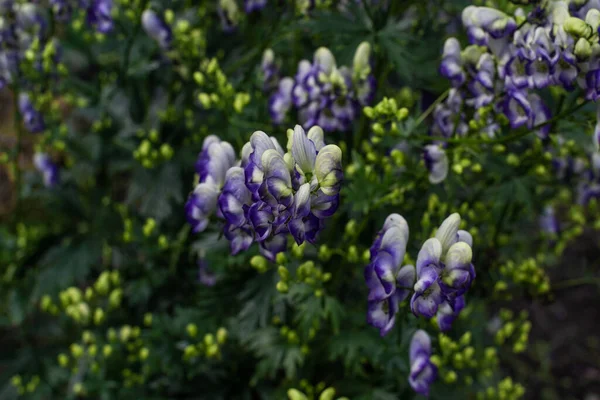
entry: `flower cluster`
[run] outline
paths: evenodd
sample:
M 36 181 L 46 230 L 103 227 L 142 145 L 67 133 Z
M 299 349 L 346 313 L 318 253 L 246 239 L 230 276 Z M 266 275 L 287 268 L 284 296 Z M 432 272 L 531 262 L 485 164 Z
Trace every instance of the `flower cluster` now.
M 472 255 L 472 237 L 468 232 L 458 229 L 461 221 L 459 214 L 455 213 L 445 219 L 434 237 L 425 241 L 417 257 L 416 268 L 411 265 L 400 266 L 404 259 L 409 233 L 408 224 L 402 216 L 395 214 L 388 216 L 371 249 L 371 262 L 365 269 L 365 279 L 369 289 L 367 318 L 369 323 L 379 329 L 382 336 L 386 335 L 394 326 L 396 313 L 401 302 L 413 291 L 410 306 L 415 315 L 431 318 L 437 315 L 438 327 L 443 331 L 450 329 L 452 323 L 465 306 L 464 295 L 475 277 L 475 270 L 471 263 Z
M 261 131 L 255 132 L 241 150 L 241 160 L 236 161 L 234 151 L 229 143 L 221 141 L 216 136 L 210 136 L 205 139 L 196 167 L 199 178 L 199 183 L 186 204 L 186 215 L 195 232 L 203 231 L 207 227 L 210 215 L 215 214 L 225 220 L 224 235 L 231 243 L 231 250 L 234 255 L 246 249 L 256 240 L 259 244 L 261 254 L 273 261 L 277 253 L 286 250 L 288 232 L 299 245 L 304 242 L 315 243 L 316 237 L 323 227 L 323 219 L 332 216 L 338 207 L 342 173 L 340 148 L 334 145 L 324 145 L 323 130 L 318 126 L 310 129 L 307 134 L 298 124 L 293 130 L 288 131 L 287 153 L 283 150 L 276 139 Z
M 277 89 L 269 100 L 269 112 L 274 123 L 279 124 L 284 121 L 289 111 L 294 107 L 297 111 L 298 119 L 305 129 L 318 125 L 328 132 L 349 130 L 352 122 L 359 114 L 360 107 L 371 103 L 375 92 L 375 81 L 369 62 L 371 48 L 368 43 L 364 42 L 357 48 L 354 58 L 352 69 L 344 66 L 338 68 L 334 56 L 327 48 L 321 47 L 314 54 L 313 63 L 306 60 L 299 61 L 297 74 L 293 77 L 285 77 L 280 80 Z
M 596 100 L 600 95 L 600 46 L 597 42 L 598 30 L 600 23 L 600 5 L 595 2 L 572 2 L 554 1 L 538 7 L 529 14 L 518 8 L 512 17 L 494 8 L 470 6 L 463 10 L 462 21 L 469 38 L 470 45 L 463 49 L 456 38 L 447 39 L 444 46 L 440 68 L 440 73 L 450 81 L 452 87 L 446 100 L 435 108 L 431 135 L 446 137 L 457 135 L 462 136 L 473 130 L 492 138 L 499 130 L 501 121 L 507 121 L 512 129 L 523 127 L 534 130 L 540 138 L 546 138 L 550 130 L 551 111 L 537 92 L 542 88 L 555 87 L 570 91 L 578 86 L 584 91 L 588 100 Z M 439 154 L 443 148 L 426 148 L 426 159 L 434 159 L 428 166 L 433 175 L 442 179 L 445 161 Z
M 50 28 L 51 24 L 45 7 L 35 2 L 19 2 L 12 0 L 5 0 L 0 3 L 0 88 L 12 83 L 18 77 L 23 76 L 20 71 L 21 63 L 26 60 L 32 61 L 39 55 L 31 51 L 34 47 L 52 40 Z M 64 23 L 71 18 L 74 10 L 80 10 L 85 13 L 88 24 L 94 27 L 99 33 L 107 33 L 113 29 L 113 20 L 111 15 L 112 5 L 112 0 L 51 0 L 50 5 L 53 12 L 49 15 L 59 23 Z

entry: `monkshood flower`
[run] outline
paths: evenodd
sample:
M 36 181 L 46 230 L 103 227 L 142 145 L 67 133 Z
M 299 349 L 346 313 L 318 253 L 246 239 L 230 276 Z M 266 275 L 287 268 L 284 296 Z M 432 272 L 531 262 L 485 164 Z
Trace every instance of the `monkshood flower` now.
M 292 92 L 294 85 L 294 79 L 286 77 L 279 81 L 278 88 L 276 92 L 269 98 L 269 113 L 274 124 L 281 124 L 284 120 L 288 112 L 291 108 L 293 104 L 292 101 Z
M 263 90 L 269 90 L 276 86 L 279 76 L 279 68 L 275 60 L 275 54 L 271 48 L 264 50 L 261 65 L 261 76 L 263 84 Z M 287 91 L 281 90 L 288 93 L 288 109 L 291 104 L 291 91 L 293 84 L 289 77 L 289 87 Z M 282 112 L 278 110 L 278 114 L 282 114 Z M 287 112 L 287 108 L 283 113 Z
M 430 318 L 436 314 L 440 305 L 445 301 L 453 302 L 456 298 L 464 294 L 471 284 L 475 276 L 475 271 L 471 262 L 472 258 L 472 238 L 469 233 L 458 229 L 461 220 L 459 214 L 455 213 L 444 220 L 434 237 L 425 241 L 418 255 L 416 265 L 417 280 L 414 286 L 414 293 L 411 299 L 411 308 L 414 314 Z
M 229 143 L 220 140 L 217 136 L 211 135 L 204 139 L 203 147 L 195 167 L 199 177 L 199 182 L 187 201 L 185 208 L 186 214 L 188 221 L 192 226 L 194 232 L 200 232 L 207 228 L 210 216 L 216 211 L 219 211 L 217 207 L 217 200 L 225 180 L 228 169 L 234 165 L 236 161 L 234 150 Z
M 114 23 L 111 15 L 113 4 L 113 0 L 87 0 L 87 22 L 91 25 L 95 27 L 98 32 L 103 33 L 108 33 L 113 29 Z
M 371 72 L 370 61 L 370 44 L 362 43 L 357 49 L 354 59 L 352 70 L 346 66 L 338 67 L 332 53 L 326 47 L 319 48 L 314 54 L 312 63 L 307 60 L 300 61 L 296 75 L 292 78 L 288 77 L 282 79 L 276 92 L 272 94 L 269 103 L 269 110 L 274 123 L 281 123 L 285 118 L 292 105 L 297 111 L 298 118 L 305 130 L 316 125 L 329 132 L 347 130 L 359 113 L 360 106 L 370 104 L 375 93 L 375 80 Z
M 44 120 L 42 114 L 35 109 L 29 97 L 26 93 L 21 93 L 19 96 L 19 111 L 23 119 L 25 127 L 29 132 L 33 133 L 37 133 L 41 132 L 45 129 L 45 125 Z
M 395 323 L 395 315 L 398 310 L 398 305 L 407 298 L 415 279 L 415 268 L 411 265 L 400 267 L 405 255 L 409 234 L 409 229 L 406 220 L 398 214 L 392 214 L 387 217 L 382 229 L 378 234 L 370 250 L 371 256 L 371 263 L 365 267 L 364 275 L 366 283 L 369 290 L 367 312 L 367 322 L 380 330 L 380 335 L 385 336 L 393 327 Z
M 459 316 L 460 312 L 464 309 L 465 305 L 465 301 L 464 296 L 459 296 L 454 299 L 449 299 L 443 302 L 438 308 L 436 318 L 439 329 L 443 332 L 450 330 L 453 322 Z
M 246 13 L 251 13 L 255 11 L 259 11 L 263 9 L 266 5 L 267 4 L 267 0 L 244 0 L 244 9 Z
M 466 75 L 463 69 L 463 65 L 461 57 L 461 48 L 460 44 L 456 38 L 450 38 L 445 41 L 440 69 L 440 74 L 451 81 L 453 86 L 459 86 L 463 84 L 466 78 Z
M 161 49 L 166 50 L 170 47 L 172 39 L 172 32 L 169 26 L 153 11 L 148 9 L 143 12 L 141 17 L 143 29 L 152 39 L 156 41 Z
M 432 353 L 431 346 L 431 339 L 425 331 L 421 330 L 417 330 L 413 336 L 411 341 L 409 350 L 410 370 L 408 381 L 413 390 L 421 395 L 428 396 L 430 386 L 437 377 L 437 367 L 432 363 L 430 358 Z
M 281 147 L 276 139 L 261 131 L 254 132 L 241 151 L 241 160 L 236 161 L 232 146 L 215 136 L 210 136 L 205 139 L 195 167 L 199 177 L 199 183 L 186 203 L 186 215 L 195 233 L 206 229 L 210 215 L 215 214 L 224 221 L 223 234 L 230 242 L 232 255 L 247 250 L 254 241 L 258 242 L 260 253 L 270 260 L 275 260 L 276 255 L 286 249 L 289 233 L 299 245 L 306 241 L 315 244 L 317 235 L 323 227 L 323 221 L 335 212 L 339 203 L 339 194 L 342 177 L 341 150 L 336 145 L 325 145 L 323 130 L 317 126 L 310 129 L 307 134 L 298 124 L 293 131 L 289 130 L 287 152 Z
M 264 133 L 259 131 L 253 134 L 250 141 L 253 150 L 248 159 L 248 163 L 245 168 L 245 181 L 255 203 L 248 208 L 247 214 L 256 234 L 256 240 L 261 243 L 281 233 L 291 233 L 298 244 L 308 241 L 314 243 L 317 234 L 322 228 L 321 219 L 331 216 L 337 208 L 341 181 L 343 177 L 341 165 L 341 150 L 336 145 L 324 145 L 322 128 L 314 127 L 307 133 L 297 124 L 290 136 L 289 152 L 285 153 L 278 143 Z
M 449 165 L 449 161 L 445 151 L 441 145 L 437 144 L 432 144 L 430 145 L 426 145 L 423 155 L 426 167 L 429 172 L 429 181 L 433 184 L 441 183 L 447 177 Z
M 491 8 L 485 7 L 467 6 L 462 13 L 462 19 L 463 25 L 467 28 L 467 32 L 471 43 L 482 45 L 487 44 L 490 38 L 497 39 L 505 37 L 513 33 L 517 27 L 515 20 L 504 13 L 498 10 Z
M 549 205 L 545 207 L 543 212 L 539 219 L 540 223 L 540 227 L 543 232 L 551 236 L 557 235 L 559 231 L 559 223 L 555 213 L 554 207 Z
M 33 159 L 34 165 L 39 172 L 42 173 L 45 187 L 53 187 L 59 183 L 59 170 L 57 165 L 53 162 L 48 154 L 44 153 L 35 153 Z
M 211 287 L 215 285 L 217 281 L 217 277 L 215 275 L 209 268 L 205 259 L 199 259 L 198 264 L 198 282 L 205 286 Z

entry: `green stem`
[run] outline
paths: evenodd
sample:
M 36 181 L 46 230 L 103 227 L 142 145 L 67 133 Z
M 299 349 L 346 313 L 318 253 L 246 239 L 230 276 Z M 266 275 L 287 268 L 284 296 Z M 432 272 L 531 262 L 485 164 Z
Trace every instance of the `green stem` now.
M 434 110 L 436 106 L 440 104 L 443 100 L 444 101 L 449 94 L 450 89 L 448 89 L 440 95 L 419 117 L 416 121 L 414 127 L 413 125 L 413 130 L 417 128 Z
M 543 127 L 572 114 L 589 103 L 585 101 L 555 116 L 548 120 L 536 125 L 532 129 L 528 129 L 493 140 L 487 140 L 468 138 L 457 138 L 437 136 L 414 135 L 409 138 L 430 141 L 437 141 L 449 143 L 466 144 L 487 144 L 491 145 L 509 143 L 518 140 Z

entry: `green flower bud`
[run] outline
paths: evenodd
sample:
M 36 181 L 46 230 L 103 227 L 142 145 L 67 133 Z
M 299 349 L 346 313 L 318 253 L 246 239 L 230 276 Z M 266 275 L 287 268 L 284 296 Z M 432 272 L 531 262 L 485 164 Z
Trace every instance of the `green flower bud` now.
M 122 342 L 125 342 L 129 340 L 131 336 L 132 331 L 130 326 L 128 325 L 124 325 L 123 327 L 122 325 L 119 335 L 119 337 Z
M 276 285 L 276 288 L 278 292 L 283 293 L 287 293 L 289 289 L 288 285 L 284 282 L 283 281 L 279 281 Z
M 81 345 L 80 345 L 76 343 L 72 343 L 70 347 L 71 354 L 76 358 L 80 358 L 83 355 L 84 351 Z
M 289 272 L 285 266 L 281 265 L 278 268 L 278 273 L 282 281 L 286 282 L 289 278 Z
M 145 347 L 144 347 L 140 349 L 139 356 L 140 360 L 143 361 L 147 359 L 149 355 L 149 349 Z
M 148 313 L 144 314 L 144 324 L 146 327 L 150 327 L 152 325 L 153 317 L 151 313 Z
M 333 400 L 334 397 L 336 392 L 334 388 L 333 387 L 329 387 L 323 391 L 319 397 L 319 400 Z
M 122 289 L 118 288 L 120 289 L 115 289 L 110 293 L 109 298 L 109 304 L 110 308 L 117 308 L 121 305 L 122 297 L 123 294 Z
M 196 324 L 192 323 L 189 323 L 186 327 L 187 334 L 191 337 L 193 338 L 197 336 L 198 330 Z
M 217 340 L 217 341 L 219 344 L 223 344 L 226 342 L 228 334 L 227 330 L 224 328 L 222 327 L 218 329 L 216 334 Z
M 309 400 L 307 396 L 303 393 L 297 390 L 292 388 L 287 391 L 287 393 L 289 400 Z
M 215 343 L 215 339 L 213 335 L 209 333 L 206 333 L 204 337 L 204 343 L 208 346 L 209 346 Z
M 219 348 L 217 344 L 213 344 L 209 346 L 208 345 L 206 352 L 207 357 L 212 358 L 214 358 L 218 356 L 219 354 Z
M 577 38 L 586 38 L 590 37 L 593 32 L 592 27 L 582 20 L 578 18 L 574 17 L 568 17 L 563 24 L 563 29 L 568 33 L 573 36 Z
M 95 326 L 96 325 L 99 325 L 103 322 L 104 318 L 104 311 L 100 308 L 96 308 L 94 312 L 94 317 L 93 317 Z
M 106 343 L 103 347 L 102 352 L 105 358 L 109 358 L 112 353 L 112 346 L 107 344 Z
M 588 40 L 582 37 L 577 40 L 573 53 L 580 60 L 587 60 L 592 54 L 592 48 Z
M 58 362 L 60 366 L 64 368 L 68 366 L 69 362 L 69 358 L 66 354 L 62 353 L 58 355 Z

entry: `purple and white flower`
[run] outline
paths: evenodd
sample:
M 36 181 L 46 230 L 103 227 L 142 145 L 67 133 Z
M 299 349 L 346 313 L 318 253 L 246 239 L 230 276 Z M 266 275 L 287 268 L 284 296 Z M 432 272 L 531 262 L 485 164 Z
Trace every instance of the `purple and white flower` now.
M 413 390 L 421 395 L 428 396 L 430 385 L 434 382 L 437 377 L 437 367 L 432 363 L 430 358 L 432 354 L 431 345 L 431 340 L 425 331 L 421 330 L 417 330 L 413 336 L 410 345 L 409 354 L 410 366 L 409 383 Z

